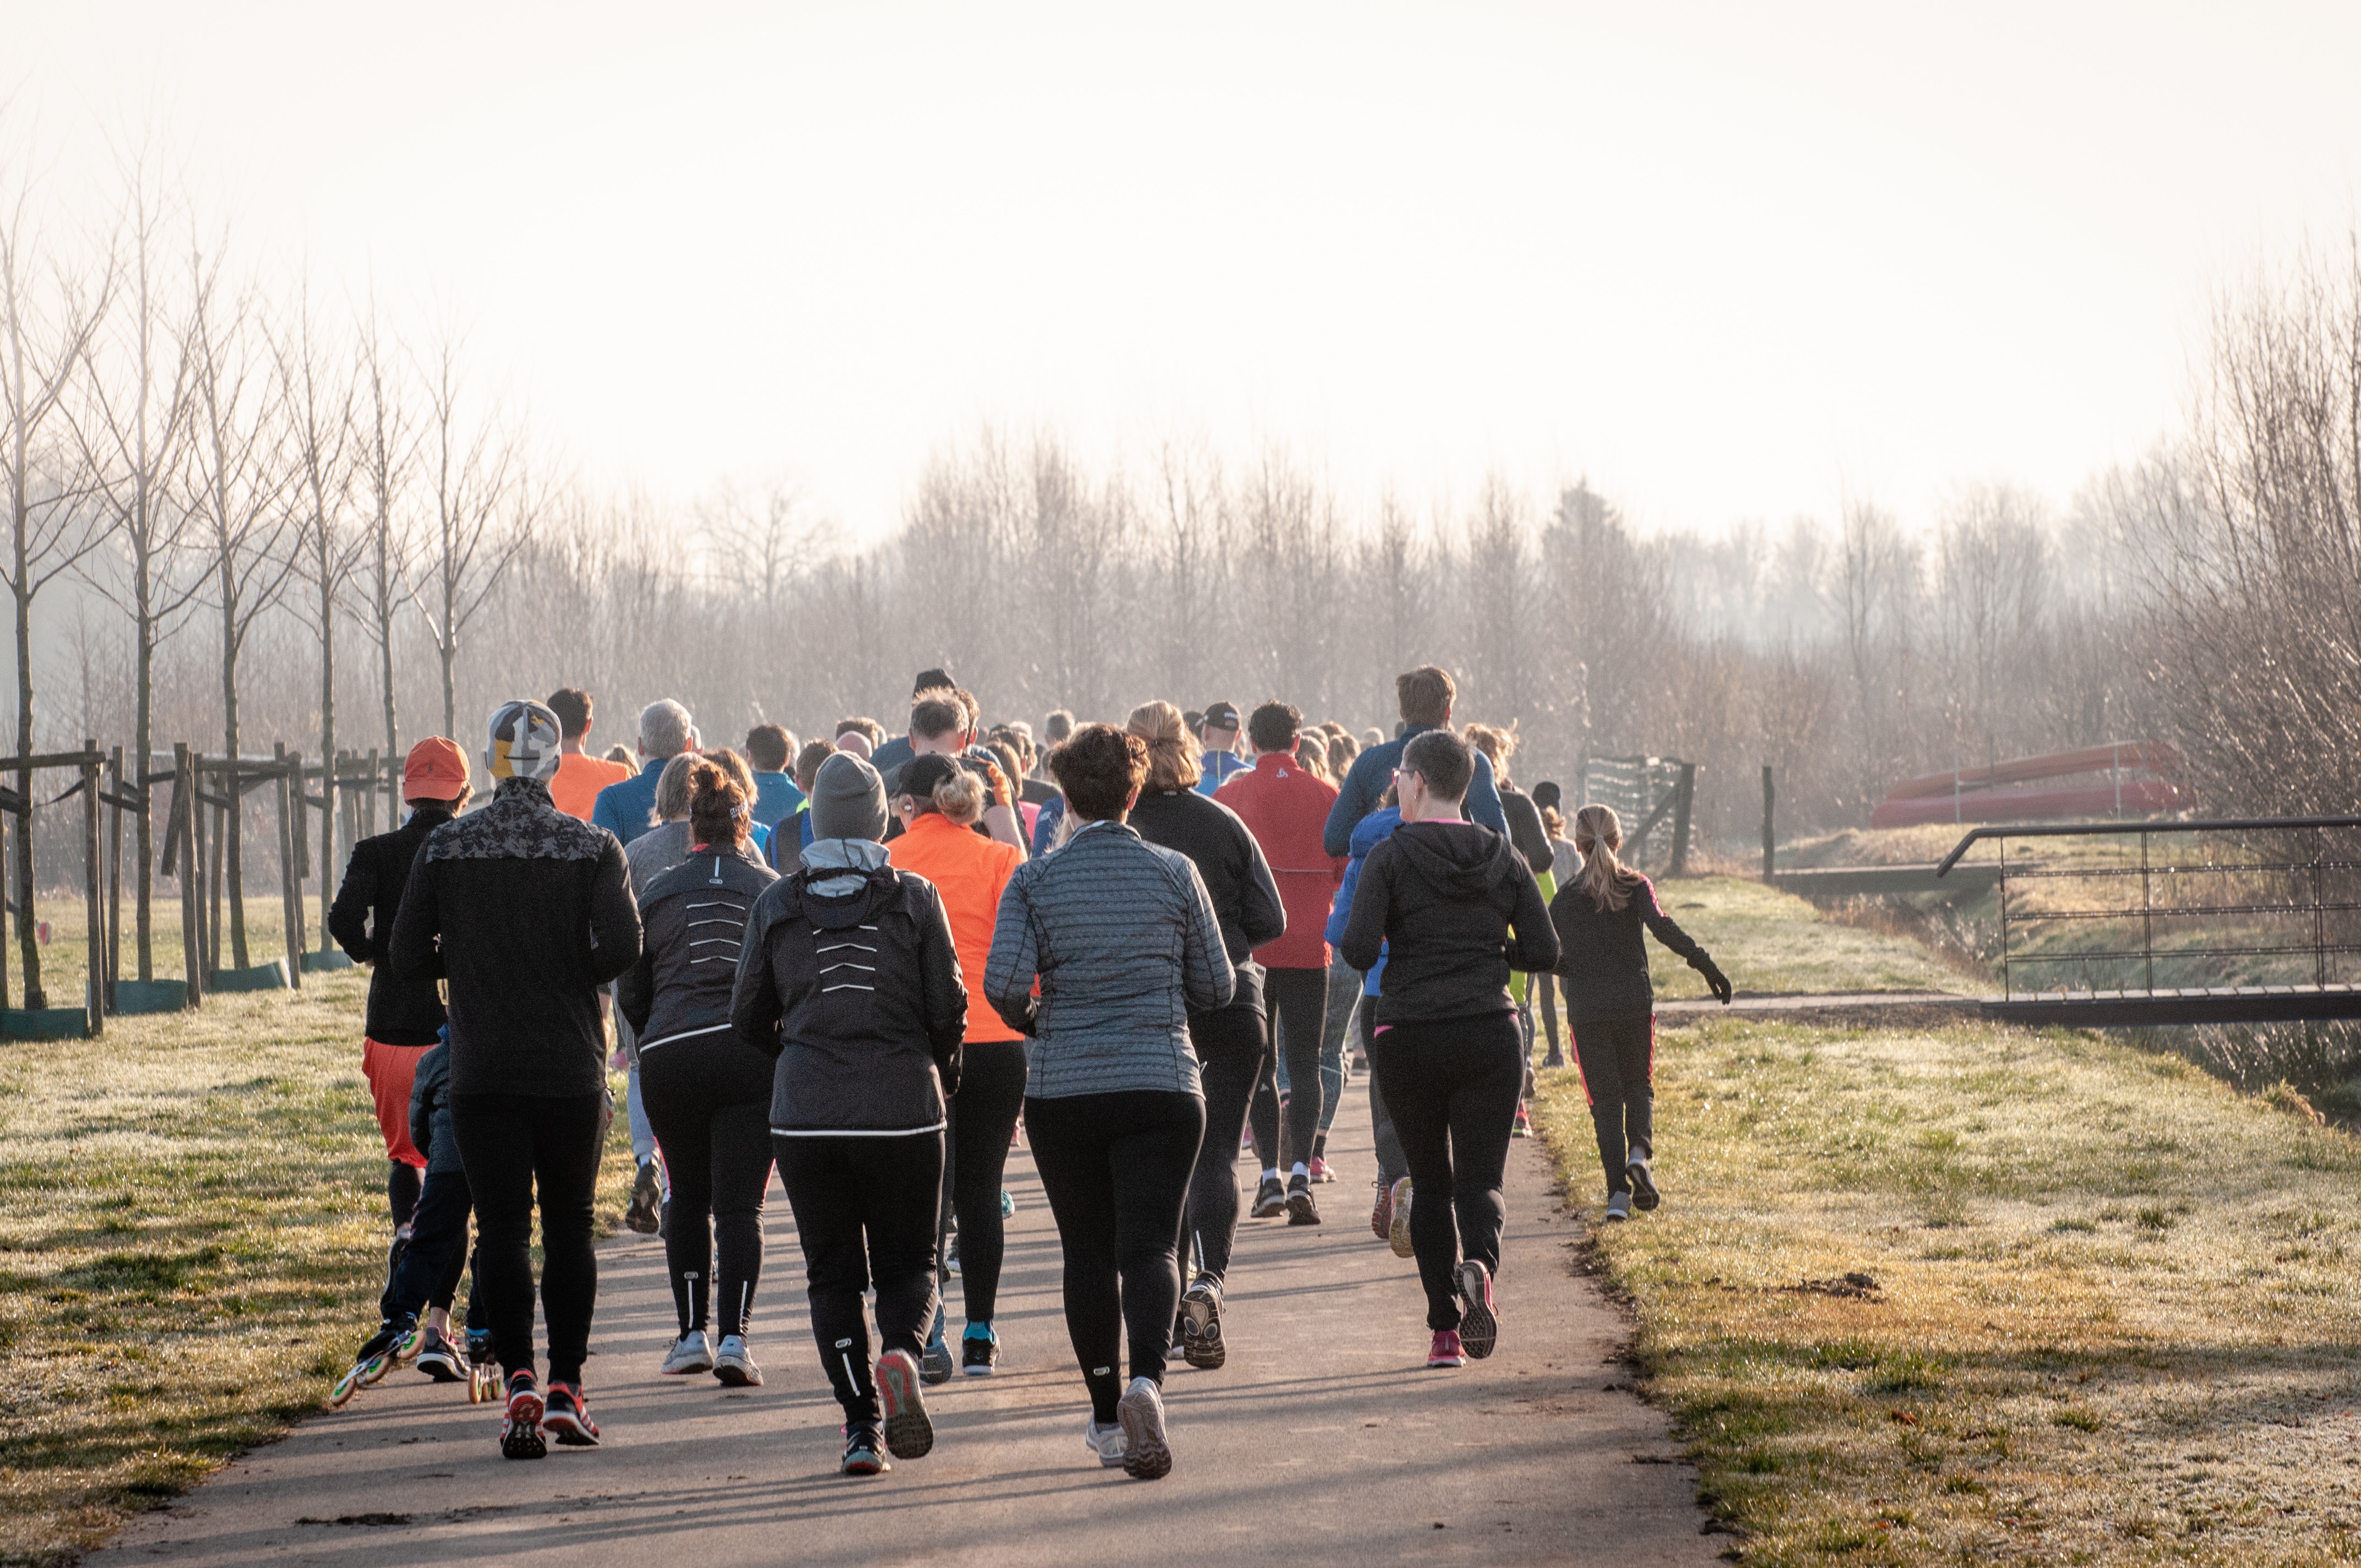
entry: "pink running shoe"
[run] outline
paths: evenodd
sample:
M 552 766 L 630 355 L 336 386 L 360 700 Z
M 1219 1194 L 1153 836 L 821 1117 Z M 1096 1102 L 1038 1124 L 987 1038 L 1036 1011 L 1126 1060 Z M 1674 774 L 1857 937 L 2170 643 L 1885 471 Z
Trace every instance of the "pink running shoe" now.
M 1428 1368 L 1459 1368 L 1466 1364 L 1459 1334 L 1453 1330 L 1439 1330 L 1434 1332 L 1429 1354 L 1425 1364 Z

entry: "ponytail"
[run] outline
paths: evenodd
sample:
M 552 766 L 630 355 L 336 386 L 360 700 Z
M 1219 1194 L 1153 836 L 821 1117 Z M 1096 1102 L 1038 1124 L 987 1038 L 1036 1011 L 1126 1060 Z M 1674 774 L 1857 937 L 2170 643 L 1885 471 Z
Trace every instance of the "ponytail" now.
M 971 827 L 982 817 L 987 800 L 987 790 L 983 778 L 965 769 L 960 769 L 935 784 L 930 795 L 933 807 L 957 827 Z
M 747 839 L 751 816 L 749 808 L 750 795 L 725 761 L 714 755 L 700 755 L 690 759 L 686 779 L 692 840 L 698 844 L 742 847 Z
M 1199 754 L 1180 710 L 1169 702 L 1159 700 L 1140 705 L 1127 717 L 1126 730 L 1148 745 L 1148 773 L 1144 788 L 1150 792 L 1181 791 L 1194 787 L 1202 776 Z
M 1584 861 L 1576 883 L 1602 914 L 1625 909 L 1642 878 L 1620 861 L 1617 852 L 1622 840 L 1619 815 L 1609 806 L 1594 803 L 1581 807 L 1575 816 L 1574 842 Z

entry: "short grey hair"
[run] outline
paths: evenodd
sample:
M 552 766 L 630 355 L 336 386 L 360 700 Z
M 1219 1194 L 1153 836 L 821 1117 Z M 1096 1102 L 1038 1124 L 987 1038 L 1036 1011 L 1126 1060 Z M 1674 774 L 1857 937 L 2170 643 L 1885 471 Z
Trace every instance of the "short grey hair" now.
M 690 812 L 690 789 L 688 774 L 698 753 L 685 751 L 675 755 L 665 763 L 657 784 L 653 808 L 660 823 L 687 818 Z
M 661 699 L 644 707 L 640 717 L 640 746 L 650 758 L 666 758 L 677 755 L 689 747 L 694 728 L 692 716 L 683 705 L 672 699 Z

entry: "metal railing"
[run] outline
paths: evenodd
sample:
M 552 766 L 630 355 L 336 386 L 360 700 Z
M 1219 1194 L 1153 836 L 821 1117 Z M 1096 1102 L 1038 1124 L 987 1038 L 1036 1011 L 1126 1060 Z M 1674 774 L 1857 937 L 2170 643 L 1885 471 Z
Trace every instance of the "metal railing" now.
M 1996 841 L 2001 1004 L 2023 998 L 2060 1003 L 2138 1002 L 2140 1017 L 2162 1022 L 2361 1015 L 2361 816 L 1982 827 L 1968 832 L 1935 870 L 1941 878 L 1979 841 Z M 2010 861 L 2011 840 L 2043 839 L 2048 852 Z

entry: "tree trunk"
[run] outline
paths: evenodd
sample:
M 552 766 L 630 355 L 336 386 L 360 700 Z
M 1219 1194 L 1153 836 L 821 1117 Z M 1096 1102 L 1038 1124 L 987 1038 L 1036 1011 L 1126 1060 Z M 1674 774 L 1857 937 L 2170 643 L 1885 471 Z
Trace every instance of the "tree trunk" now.
M 136 801 L 136 911 L 137 978 L 144 982 L 153 980 L 152 917 L 151 905 L 153 867 L 151 836 L 152 814 L 148 776 L 151 770 L 153 682 L 155 631 L 149 564 L 143 550 L 137 550 L 134 561 L 137 622 L 135 731 L 130 797 Z
M 333 902 L 336 861 L 336 798 L 335 674 L 333 624 L 334 600 L 330 581 L 327 538 L 324 527 L 319 531 L 322 631 L 321 715 L 321 753 L 323 760 L 322 817 L 319 884 L 322 954 L 331 950 L 327 923 Z M 295 811 L 307 809 L 300 773 L 293 783 Z
M 455 686 L 456 630 L 451 621 L 451 609 L 446 599 L 444 632 L 437 640 L 442 687 L 444 723 L 443 735 L 456 739 Z
M 238 652 L 235 604 L 229 563 L 225 559 L 223 572 L 225 631 L 223 681 L 225 756 L 223 787 L 227 803 L 223 835 L 223 851 L 233 964 L 237 970 L 249 967 L 242 894 L 242 831 L 243 800 L 239 768 L 240 735 L 236 676 Z
M 40 961 L 34 909 L 34 871 L 31 811 L 34 796 L 34 775 L 30 768 L 18 769 L 16 786 L 26 809 L 15 835 L 18 944 L 24 980 L 25 1006 L 28 1010 L 44 1009 L 47 1001 L 40 976 Z M 15 499 L 16 647 L 18 677 L 17 755 L 29 758 L 33 751 L 33 688 L 30 660 L 30 595 L 26 541 L 28 521 L 20 481 Z M 21 477 L 23 446 L 20 439 L 18 449 Z

